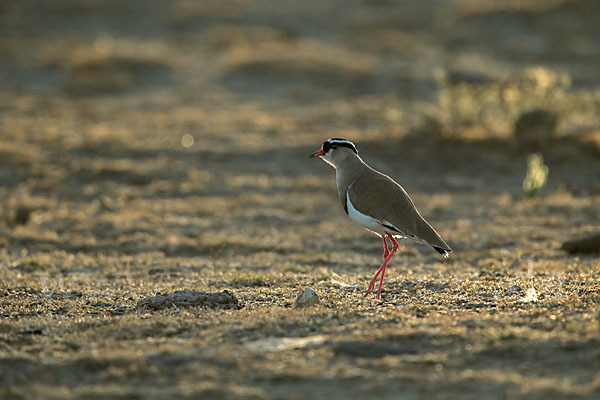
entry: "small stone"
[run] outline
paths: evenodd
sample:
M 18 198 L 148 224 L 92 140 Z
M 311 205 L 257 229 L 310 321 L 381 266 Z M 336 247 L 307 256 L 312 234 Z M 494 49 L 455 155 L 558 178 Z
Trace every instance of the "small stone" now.
M 313 305 L 320 304 L 320 300 L 316 292 L 311 288 L 306 288 L 298 298 L 296 299 L 295 306 L 297 308 L 313 306 Z
M 527 289 L 525 296 L 520 299 L 522 302 L 527 303 L 537 302 L 538 300 L 538 294 L 534 287 L 530 287 L 532 288 Z

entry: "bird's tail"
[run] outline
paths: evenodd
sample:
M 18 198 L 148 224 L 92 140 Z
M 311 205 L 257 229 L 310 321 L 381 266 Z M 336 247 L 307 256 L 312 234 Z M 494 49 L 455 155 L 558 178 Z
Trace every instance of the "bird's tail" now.
M 444 258 L 448 258 L 450 254 L 453 251 L 449 248 L 444 248 L 437 246 L 432 246 L 434 250 L 435 250 L 441 254 Z

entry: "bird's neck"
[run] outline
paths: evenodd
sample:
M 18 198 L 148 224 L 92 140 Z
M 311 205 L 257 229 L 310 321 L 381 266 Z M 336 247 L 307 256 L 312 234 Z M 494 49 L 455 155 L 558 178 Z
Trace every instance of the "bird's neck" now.
M 344 203 L 349 185 L 351 185 L 356 179 L 366 174 L 372 169 L 358 156 L 348 157 L 340 161 L 336 167 L 336 182 L 340 199 Z

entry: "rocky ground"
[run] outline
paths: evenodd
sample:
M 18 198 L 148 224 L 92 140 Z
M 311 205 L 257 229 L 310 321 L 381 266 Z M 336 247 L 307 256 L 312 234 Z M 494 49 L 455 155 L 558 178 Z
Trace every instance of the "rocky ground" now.
M 569 254 L 560 248 L 564 241 L 598 233 L 600 217 L 600 24 L 600 4 L 594 0 L 510 1 L 249 1 L 0 1 L 0 398 L 106 398 L 343 399 L 522 398 L 533 399 L 598 398 L 600 394 L 600 263 L 597 253 Z M 337 199 L 333 169 L 309 156 L 329 136 L 354 140 L 364 160 L 402 183 L 420 210 L 455 250 L 447 261 L 426 247 L 404 242 L 388 270 L 381 300 L 362 296 L 381 259 L 380 239 L 348 221 Z M 546 186 L 531 197 L 523 188 L 529 154 L 541 150 L 548 173 Z M 320 297 L 320 304 L 296 309 L 295 300 L 309 286 Z

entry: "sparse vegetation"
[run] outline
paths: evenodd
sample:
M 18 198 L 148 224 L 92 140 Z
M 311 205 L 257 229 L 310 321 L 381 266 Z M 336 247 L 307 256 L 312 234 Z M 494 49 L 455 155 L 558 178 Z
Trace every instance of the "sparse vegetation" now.
M 543 157 L 541 153 L 532 153 L 527 160 L 527 170 L 526 175 L 523 181 L 523 189 L 527 197 L 534 197 L 538 195 L 546 183 L 549 169 L 544 163 Z

